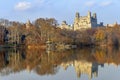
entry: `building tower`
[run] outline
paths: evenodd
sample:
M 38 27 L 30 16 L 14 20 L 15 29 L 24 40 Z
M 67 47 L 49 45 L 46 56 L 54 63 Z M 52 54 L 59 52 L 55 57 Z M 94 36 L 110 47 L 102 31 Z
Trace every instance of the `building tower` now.
M 91 18 L 91 13 L 92 12 L 88 11 L 88 18 Z
M 74 28 L 72 29 L 77 30 L 79 26 L 79 24 L 80 14 L 77 12 L 76 13 L 74 23 Z
M 88 24 L 86 26 L 90 28 L 91 28 L 92 24 L 91 23 L 91 13 L 92 12 L 88 11 L 88 16 L 87 14 L 88 20 L 87 19 Z
M 80 16 L 78 12 L 76 12 L 74 24 L 77 24 L 79 21 Z
M 93 13 L 93 18 L 97 19 L 97 14 L 95 13 Z
M 30 28 L 32 24 L 31 23 L 29 19 L 26 24 L 26 29 L 29 29 Z
M 97 27 L 98 26 L 97 21 L 97 14 L 95 13 L 93 13 L 92 20 L 92 27 Z M 101 25 L 102 25 L 102 24 L 101 23 Z

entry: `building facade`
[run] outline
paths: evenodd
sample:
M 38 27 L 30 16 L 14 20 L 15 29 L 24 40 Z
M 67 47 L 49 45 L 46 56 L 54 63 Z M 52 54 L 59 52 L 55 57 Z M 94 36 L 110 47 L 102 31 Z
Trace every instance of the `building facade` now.
M 26 29 L 29 29 L 32 25 L 30 21 L 31 20 L 28 20 L 25 25 L 26 25 Z
M 100 22 L 98 25 L 97 20 L 97 14 L 95 13 L 91 14 L 91 13 L 89 10 L 87 16 L 82 16 L 77 12 L 75 16 L 74 22 L 71 27 L 70 25 L 69 25 L 65 22 L 67 21 L 63 21 L 61 25 L 60 26 L 61 29 L 68 29 L 76 31 L 77 30 L 82 30 L 92 28 L 101 27 L 105 26 L 103 24 L 103 22 Z
M 66 21 L 63 21 L 60 26 L 61 29 L 65 29 L 72 30 L 74 28 L 72 26 L 68 25 Z
M 98 23 L 97 25 L 97 17 L 96 13 L 92 13 L 94 14 L 92 16 L 90 11 L 89 10 L 87 16 L 79 16 L 81 15 L 77 12 L 75 17 L 74 24 L 73 23 L 74 30 L 77 30 L 89 28 L 97 27 Z

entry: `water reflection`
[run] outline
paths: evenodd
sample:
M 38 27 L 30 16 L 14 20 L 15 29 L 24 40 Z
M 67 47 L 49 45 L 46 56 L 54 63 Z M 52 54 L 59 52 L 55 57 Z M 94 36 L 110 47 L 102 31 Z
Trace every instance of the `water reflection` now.
M 42 76 L 49 75 L 54 75 L 58 74 L 61 69 L 61 67 L 66 71 L 67 71 L 69 67 L 73 67 L 75 72 L 75 76 L 76 74 L 77 78 L 81 78 L 81 75 L 85 74 L 88 76 L 89 80 L 99 76 L 99 67 L 105 68 L 104 67 L 105 62 L 106 63 L 109 64 L 113 64 L 117 66 L 120 64 L 120 49 L 113 48 L 109 47 L 105 48 L 87 48 L 71 50 L 51 51 L 51 52 L 44 50 L 39 49 L 35 50 L 30 49 L 4 49 L 0 50 L 0 71 L 1 77 L 8 76 L 13 73 L 15 74 L 25 70 L 29 72 L 34 72 L 38 75 Z

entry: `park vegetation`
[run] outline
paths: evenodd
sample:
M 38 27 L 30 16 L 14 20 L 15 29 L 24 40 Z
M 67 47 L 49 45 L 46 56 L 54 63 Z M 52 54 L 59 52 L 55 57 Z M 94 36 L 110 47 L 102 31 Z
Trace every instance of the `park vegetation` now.
M 19 34 L 17 35 L 12 35 L 15 36 L 19 36 L 24 35 L 25 38 L 24 43 L 26 45 L 45 45 L 47 40 L 50 40 L 52 43 L 57 44 L 74 44 L 78 46 L 108 46 L 119 46 L 120 44 L 120 25 L 117 24 L 111 27 L 107 26 L 103 26 L 95 28 L 73 31 L 75 30 L 62 29 L 59 27 L 58 26 L 57 20 L 56 20 L 53 18 L 41 18 L 37 19 L 29 25 L 29 28 L 26 28 L 26 25 L 24 23 L 14 22 L 10 22 L 10 25 L 8 25 L 7 24 L 6 29 L 12 33 L 10 34 Z

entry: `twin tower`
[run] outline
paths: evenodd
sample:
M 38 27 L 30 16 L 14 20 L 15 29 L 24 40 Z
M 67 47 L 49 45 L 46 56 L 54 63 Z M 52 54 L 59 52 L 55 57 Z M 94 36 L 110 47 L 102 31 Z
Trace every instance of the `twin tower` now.
M 80 16 L 80 15 L 77 11 L 75 18 L 73 26 L 74 30 L 78 30 L 83 29 L 97 27 L 98 26 L 97 21 L 97 17 L 96 13 L 92 13 L 94 14 L 92 16 L 90 11 L 89 10 L 87 16 Z
M 76 31 L 77 30 L 81 30 L 91 28 L 99 27 L 103 27 L 104 26 L 102 21 L 101 23 L 100 21 L 100 24 L 97 24 L 97 14 L 95 13 L 94 12 L 92 16 L 90 11 L 89 10 L 87 16 L 80 16 L 80 14 L 78 12 L 76 13 L 73 25 L 71 26 L 66 23 L 66 21 L 63 21 L 61 25 L 61 29 L 72 29 Z

